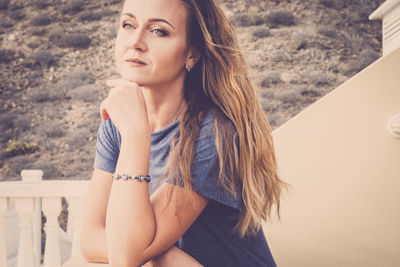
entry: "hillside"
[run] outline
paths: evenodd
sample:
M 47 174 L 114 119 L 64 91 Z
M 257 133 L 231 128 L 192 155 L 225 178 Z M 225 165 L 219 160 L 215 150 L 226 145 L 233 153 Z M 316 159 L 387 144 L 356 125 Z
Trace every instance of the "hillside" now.
M 100 122 L 99 105 L 108 93 L 105 80 L 118 77 L 113 64 L 114 42 L 121 3 L 117 0 L 86 1 L 18 0 L 10 1 L 0 0 L 0 101 L 0 180 L 18 180 L 21 169 L 36 168 L 44 170 L 44 179 L 89 179 L 92 169 L 97 129 Z M 219 0 L 222 7 L 236 28 L 239 36 L 240 44 L 247 61 L 253 81 L 259 92 L 260 100 L 273 128 L 277 127 L 357 73 L 381 56 L 381 26 L 379 21 L 369 21 L 367 16 L 381 4 L 383 0 L 325 0 L 299 1 Z

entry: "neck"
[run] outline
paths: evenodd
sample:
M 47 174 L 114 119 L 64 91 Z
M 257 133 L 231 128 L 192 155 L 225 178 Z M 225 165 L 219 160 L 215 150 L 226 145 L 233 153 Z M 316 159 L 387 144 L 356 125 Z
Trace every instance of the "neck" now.
M 178 117 L 184 108 L 185 106 L 185 102 L 183 98 L 183 82 L 180 86 L 176 84 L 168 86 L 163 85 L 162 87 L 143 87 L 143 93 L 145 98 L 147 109 L 151 132 L 158 131 L 167 126 L 178 119 Z

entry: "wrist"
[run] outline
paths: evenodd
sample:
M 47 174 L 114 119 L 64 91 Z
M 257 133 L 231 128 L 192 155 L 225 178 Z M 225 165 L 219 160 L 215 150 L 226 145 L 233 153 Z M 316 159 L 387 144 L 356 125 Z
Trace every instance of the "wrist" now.
M 143 127 L 127 127 L 129 128 L 121 129 L 120 132 L 122 141 L 126 140 L 131 142 L 136 140 L 137 141 L 139 142 L 144 141 L 150 141 L 151 137 L 151 133 L 149 128 Z

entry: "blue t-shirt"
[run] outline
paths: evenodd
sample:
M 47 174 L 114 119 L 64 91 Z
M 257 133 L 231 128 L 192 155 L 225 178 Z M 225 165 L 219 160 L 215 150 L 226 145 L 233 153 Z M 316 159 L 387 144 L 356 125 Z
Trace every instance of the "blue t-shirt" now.
M 241 191 L 238 187 L 237 199 L 222 188 L 218 183 L 218 165 L 216 161 L 218 160 L 215 143 L 214 128 L 214 119 L 212 113 L 208 111 L 203 119 L 198 138 L 195 144 L 195 153 L 191 171 L 194 191 L 210 199 L 206 207 L 188 230 L 179 240 L 176 245 L 206 267 L 259 267 L 276 266 L 264 235 L 262 228 L 254 235 L 241 238 L 239 234 L 233 231 L 233 228 L 239 220 L 240 212 L 242 206 Z M 179 121 L 176 121 L 161 130 L 151 134 L 151 147 L 149 167 L 149 172 L 151 179 L 149 186 L 150 193 L 153 193 L 164 170 L 169 156 L 171 141 L 179 129 Z M 115 125 L 109 120 L 102 122 L 98 131 L 94 167 L 114 174 L 120 150 L 121 137 Z

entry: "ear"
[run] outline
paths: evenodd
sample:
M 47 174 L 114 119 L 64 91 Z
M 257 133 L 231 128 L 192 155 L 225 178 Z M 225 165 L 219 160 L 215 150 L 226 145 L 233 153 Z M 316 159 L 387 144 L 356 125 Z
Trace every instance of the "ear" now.
M 189 50 L 186 62 L 186 66 L 191 66 L 192 69 L 200 59 L 201 56 L 199 51 L 196 48 L 192 47 Z

